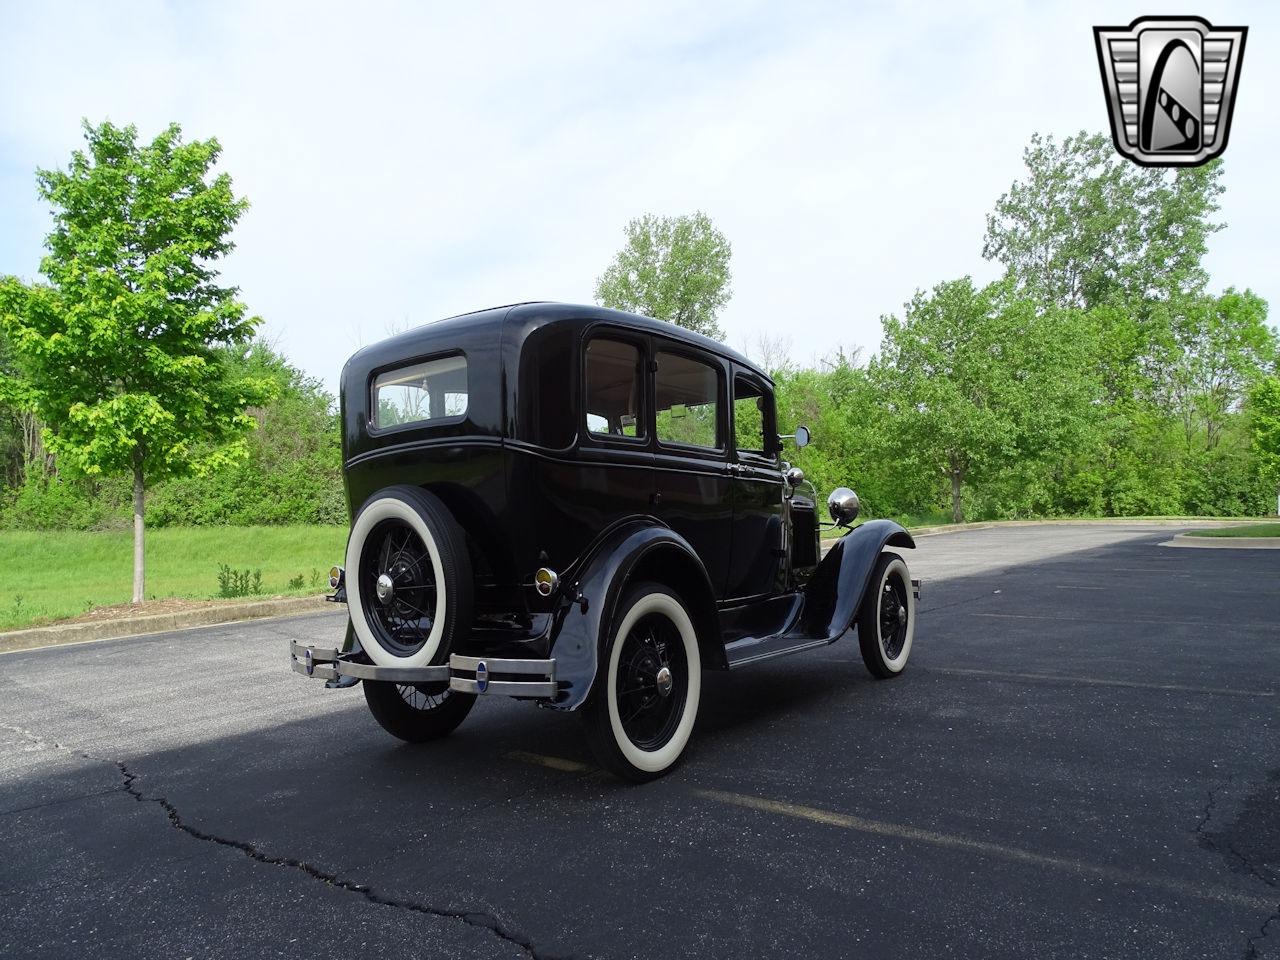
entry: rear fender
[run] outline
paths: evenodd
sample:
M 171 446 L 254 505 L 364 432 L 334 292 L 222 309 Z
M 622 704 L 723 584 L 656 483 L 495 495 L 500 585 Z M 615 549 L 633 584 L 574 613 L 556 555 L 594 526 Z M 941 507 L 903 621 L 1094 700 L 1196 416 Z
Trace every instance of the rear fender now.
M 562 588 L 563 601 L 556 610 L 551 629 L 551 654 L 555 660 L 560 691 L 551 707 L 563 710 L 576 710 L 587 698 L 595 680 L 603 639 L 610 635 L 621 598 L 628 584 L 637 579 L 651 579 L 663 582 L 681 595 L 694 623 L 705 669 L 727 669 L 727 665 L 711 585 L 701 561 L 685 538 L 655 521 L 639 520 L 610 532 L 584 561 L 575 577 Z
M 802 631 L 805 635 L 836 640 L 852 626 L 878 559 L 885 546 L 913 549 L 916 545 L 910 534 L 896 522 L 882 519 L 866 522 L 839 539 L 822 560 L 804 588 L 805 601 L 802 616 Z

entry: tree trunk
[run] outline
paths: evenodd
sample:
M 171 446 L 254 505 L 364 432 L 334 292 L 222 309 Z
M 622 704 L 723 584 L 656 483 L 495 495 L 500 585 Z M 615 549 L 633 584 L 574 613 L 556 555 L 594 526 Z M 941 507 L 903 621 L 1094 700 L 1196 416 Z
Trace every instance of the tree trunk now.
M 133 492 L 134 560 L 132 603 L 137 604 L 142 603 L 144 598 L 144 524 L 145 490 L 143 473 L 141 463 L 135 460 Z
M 954 457 L 952 457 L 950 473 L 952 506 L 952 521 L 957 524 L 964 523 L 961 490 L 962 472 Z

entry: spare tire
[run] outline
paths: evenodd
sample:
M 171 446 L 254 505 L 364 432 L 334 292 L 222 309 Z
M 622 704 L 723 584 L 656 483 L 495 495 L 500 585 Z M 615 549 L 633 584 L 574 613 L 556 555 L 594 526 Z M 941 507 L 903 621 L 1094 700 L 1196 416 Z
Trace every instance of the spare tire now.
M 396 485 L 377 492 L 361 507 L 353 522 L 347 546 L 345 583 L 351 621 L 363 648 L 376 665 L 414 667 L 445 663 L 454 645 L 470 626 L 472 607 L 472 571 L 463 531 L 439 497 L 414 486 Z

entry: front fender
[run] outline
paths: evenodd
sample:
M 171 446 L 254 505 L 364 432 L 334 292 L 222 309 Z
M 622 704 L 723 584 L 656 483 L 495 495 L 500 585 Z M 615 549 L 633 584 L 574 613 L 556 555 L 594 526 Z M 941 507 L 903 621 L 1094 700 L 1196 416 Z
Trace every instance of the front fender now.
M 896 522 L 882 519 L 866 522 L 839 539 L 822 560 L 804 588 L 805 601 L 802 616 L 803 635 L 835 641 L 852 626 L 877 560 L 886 546 L 914 548 L 915 544 L 910 534 Z
M 655 521 L 638 520 L 612 532 L 593 551 L 583 564 L 577 576 L 563 588 L 565 601 L 558 609 L 551 628 L 551 653 L 555 660 L 556 678 L 560 688 L 552 707 L 563 710 L 576 710 L 589 695 L 597 670 L 601 638 L 608 636 L 624 589 L 633 570 L 651 551 L 677 549 L 692 559 L 704 582 L 698 585 L 711 597 L 711 588 L 704 569 L 695 552 L 683 537 Z

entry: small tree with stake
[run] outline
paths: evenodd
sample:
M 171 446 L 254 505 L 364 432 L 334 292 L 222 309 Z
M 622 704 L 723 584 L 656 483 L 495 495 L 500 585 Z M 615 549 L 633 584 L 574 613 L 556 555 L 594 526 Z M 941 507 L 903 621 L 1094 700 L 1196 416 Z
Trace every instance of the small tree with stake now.
M 84 123 L 87 149 L 74 151 L 67 170 L 38 170 L 39 195 L 53 205 L 55 223 L 40 270 L 49 282 L 27 285 L 12 277 L 0 279 L 0 319 L 26 381 L 26 393 L 45 427 L 45 442 L 60 468 L 92 475 L 123 473 L 133 478 L 134 552 L 133 603 L 144 599 L 144 523 L 146 487 L 167 476 L 214 469 L 244 454 L 244 435 L 255 423 L 244 409 L 269 399 L 270 381 L 234 373 L 217 348 L 248 342 L 261 320 L 249 316 L 234 287 L 221 286 L 212 263 L 234 248 L 228 236 L 248 203 L 235 197 L 227 174 L 209 175 L 222 149 L 216 139 L 185 143 L 175 123 L 146 145 L 138 145 L 136 128 Z

